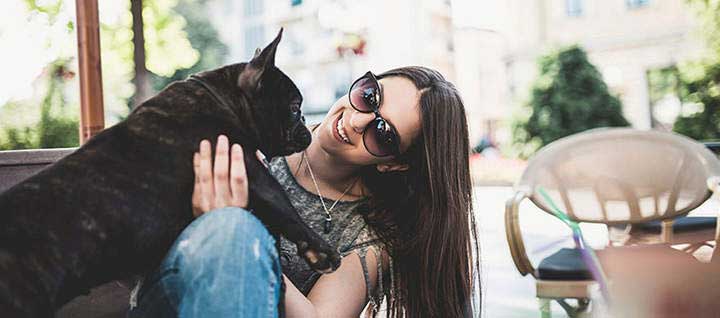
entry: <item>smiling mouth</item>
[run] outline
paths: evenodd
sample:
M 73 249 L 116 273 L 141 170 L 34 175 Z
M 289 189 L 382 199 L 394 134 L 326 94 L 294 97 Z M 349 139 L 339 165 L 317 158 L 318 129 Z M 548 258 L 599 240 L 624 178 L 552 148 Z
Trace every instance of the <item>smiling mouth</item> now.
M 352 144 L 344 127 L 344 122 L 343 113 L 341 113 L 338 117 L 333 128 L 333 135 L 340 141 L 347 144 Z

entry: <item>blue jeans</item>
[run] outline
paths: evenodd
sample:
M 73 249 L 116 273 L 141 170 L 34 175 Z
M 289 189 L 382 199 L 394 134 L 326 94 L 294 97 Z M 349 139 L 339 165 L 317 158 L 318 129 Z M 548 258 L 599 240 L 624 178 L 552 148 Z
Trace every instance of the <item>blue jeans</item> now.
M 157 271 L 145 278 L 137 296 L 137 306 L 129 312 L 129 317 L 277 317 L 282 278 L 279 259 L 274 240 L 262 223 L 253 215 L 244 209 L 229 207 L 206 213 L 194 220 L 180 235 L 174 243 Z

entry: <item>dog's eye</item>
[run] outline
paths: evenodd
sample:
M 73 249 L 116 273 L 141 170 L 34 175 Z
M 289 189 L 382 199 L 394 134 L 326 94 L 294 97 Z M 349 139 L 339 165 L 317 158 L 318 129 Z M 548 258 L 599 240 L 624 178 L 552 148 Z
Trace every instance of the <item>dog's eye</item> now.
M 290 104 L 290 111 L 294 114 L 299 113 L 301 108 L 301 107 L 300 103 L 295 102 Z
M 290 112 L 289 113 L 289 120 L 292 122 L 296 122 L 301 120 L 302 116 L 300 108 L 300 103 L 290 103 L 289 108 Z

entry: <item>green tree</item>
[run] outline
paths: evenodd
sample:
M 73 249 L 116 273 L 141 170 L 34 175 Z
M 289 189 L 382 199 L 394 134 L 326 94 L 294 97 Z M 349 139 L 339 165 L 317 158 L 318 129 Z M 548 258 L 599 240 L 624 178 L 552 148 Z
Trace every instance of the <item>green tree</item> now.
M 57 60 L 48 66 L 45 73 L 46 79 L 46 91 L 41 103 L 40 112 L 40 120 L 36 125 L 17 128 L 13 127 L 5 129 L 5 138 L 0 139 L 0 150 L 46 148 L 52 148 L 75 147 L 79 145 L 78 124 L 77 115 L 68 109 L 65 93 L 67 81 L 75 75 L 67 69 L 68 60 Z
M 618 98 L 611 95 L 599 72 L 588 60 L 586 53 L 580 47 L 572 46 L 543 57 L 539 61 L 540 74 L 533 87 L 529 107 L 529 117 L 518 119 L 513 128 L 515 142 L 524 147 L 522 155 L 528 155 L 544 145 L 563 137 L 597 127 L 606 127 L 629 126 L 628 121 L 622 116 L 622 105 Z
M 218 32 L 208 18 L 207 5 L 208 0 L 180 0 L 175 9 L 187 22 L 184 30 L 192 47 L 200 52 L 198 62 L 187 68 L 179 68 L 172 74 L 168 76 L 164 76 L 152 74 L 152 82 L 154 90 L 159 91 L 172 82 L 186 79 L 189 75 L 218 67 L 223 64 L 228 53 L 228 48 L 220 39 Z
M 135 90 L 131 103 L 133 108 L 139 103 L 151 97 L 152 89 L 150 82 L 150 73 L 146 66 L 146 58 L 145 49 L 144 30 L 143 7 L 143 0 L 131 0 L 132 31 L 133 35 L 132 41 L 133 47 L 133 53 L 134 75 L 132 80 Z
M 714 63 L 708 63 L 701 67 L 702 71 L 700 76 L 693 78 L 689 77 L 685 72 L 681 78 L 682 88 L 681 92 L 684 105 L 684 109 L 690 108 L 696 111 L 691 113 L 682 115 L 678 117 L 673 126 L 673 131 L 698 140 L 703 140 L 720 139 L 720 64 Z
M 197 65 L 206 47 L 196 45 L 193 41 L 193 34 L 198 33 L 197 28 L 203 29 L 210 25 L 206 18 L 198 19 L 198 15 L 207 15 L 203 0 L 130 0 L 131 22 L 133 32 L 144 32 L 139 36 L 133 36 L 132 40 L 134 48 L 133 60 L 134 70 L 133 83 L 135 87 L 135 92 L 127 105 L 132 108 L 154 94 L 153 80 L 157 77 L 171 77 L 178 69 L 187 69 Z M 187 10 L 188 6 L 194 10 Z
M 701 21 L 701 31 L 705 38 L 709 54 L 701 60 L 684 63 L 680 69 L 680 77 L 681 85 L 680 93 L 684 112 L 675 122 L 673 126 L 674 131 L 698 140 L 720 139 L 720 1 L 700 0 L 689 0 L 690 5 L 696 12 Z
M 44 75 L 34 81 L 36 87 L 34 96 L 20 100 L 11 99 L 0 105 L 0 149 L 22 149 L 44 147 L 68 147 L 77 145 L 79 109 L 79 92 L 76 78 L 43 77 L 56 73 L 57 61 L 62 61 L 63 73 L 68 74 L 75 72 L 77 51 L 74 18 L 73 0 L 23 0 L 26 11 L 21 13 L 38 21 L 43 21 L 43 27 L 49 30 L 44 36 L 47 43 L 47 60 L 56 61 L 45 67 Z M 133 49 L 132 16 L 130 9 L 131 0 L 124 0 L 119 3 L 111 1 L 100 2 L 101 48 L 106 125 L 110 126 L 126 116 L 132 103 L 133 90 Z M 143 0 L 142 5 L 142 15 L 144 26 L 145 65 L 147 70 L 160 76 L 173 76 L 178 69 L 187 69 L 199 64 L 200 54 L 190 43 L 188 33 L 195 31 L 195 27 L 189 24 L 182 15 L 175 10 L 179 0 Z M 181 0 L 189 5 L 198 6 L 203 0 Z M 23 29 L 23 24 L 1 31 L 13 32 Z M 6 43 L 11 50 L 14 43 Z M 205 61 L 213 61 L 210 55 Z M 201 48 L 201 44 L 194 46 Z
M 66 81 L 75 75 L 67 69 L 68 60 L 61 60 L 51 65 L 49 69 L 47 94 L 44 99 L 41 106 L 41 114 L 40 121 L 37 128 L 38 132 L 38 137 L 37 144 L 38 148 L 51 148 L 74 147 L 79 146 L 79 120 L 74 116 L 68 116 L 66 110 L 67 104 L 65 96 L 65 89 Z M 58 109 L 53 113 L 54 108 Z

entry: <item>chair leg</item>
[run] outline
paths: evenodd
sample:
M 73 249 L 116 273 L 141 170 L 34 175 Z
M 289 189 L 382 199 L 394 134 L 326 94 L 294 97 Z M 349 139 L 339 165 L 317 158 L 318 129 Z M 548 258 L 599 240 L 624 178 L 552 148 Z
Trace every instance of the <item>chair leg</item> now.
M 699 242 L 701 243 L 697 243 L 691 244 L 683 249 L 683 252 L 685 252 L 689 254 L 692 254 L 702 247 L 708 245 L 704 242 Z
M 582 299 L 578 299 L 578 305 L 577 309 L 579 312 L 583 312 L 587 310 L 590 303 L 590 299 L 584 298 Z
M 582 316 L 587 311 L 589 304 L 589 299 L 583 299 L 577 299 L 577 306 L 573 306 L 568 303 L 565 299 L 555 299 L 558 303 L 565 311 L 569 318 L 578 318 Z
M 563 299 L 556 299 L 557 303 L 562 307 L 570 318 L 576 318 L 576 312 L 575 308 L 574 308 Z
M 538 298 L 539 303 L 540 315 L 541 318 L 550 318 L 552 317 L 551 306 L 551 300 L 546 298 Z

